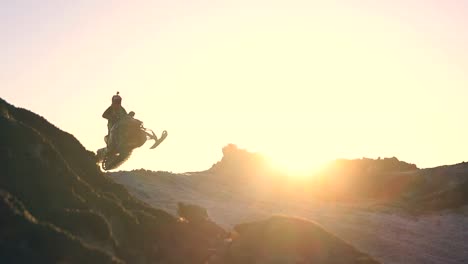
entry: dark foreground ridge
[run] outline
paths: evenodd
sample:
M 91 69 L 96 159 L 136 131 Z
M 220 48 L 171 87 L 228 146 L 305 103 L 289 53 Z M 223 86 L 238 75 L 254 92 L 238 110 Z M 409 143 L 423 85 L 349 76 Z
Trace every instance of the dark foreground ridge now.
M 303 219 L 279 216 L 275 216 L 266 220 L 238 225 L 234 228 L 239 234 L 238 239 L 234 240 L 230 248 L 226 251 L 224 259 L 225 263 L 337 263 L 374 264 L 378 262 L 366 255 L 358 251 L 337 237 L 327 232 L 317 224 Z
M 254 233 L 271 226 L 271 221 L 282 221 L 280 227 L 290 230 L 307 226 L 308 230 L 316 230 L 314 223 L 283 219 L 256 223 L 254 228 L 247 232 L 241 227 L 231 243 L 227 243 L 228 233 L 207 218 L 204 212 L 193 218 L 192 207 L 183 207 L 180 213 L 186 220 L 181 220 L 164 211 L 153 208 L 129 194 L 126 189 L 101 172 L 95 162 L 95 155 L 87 150 L 71 135 L 53 126 L 43 118 L 29 111 L 14 107 L 0 98 L 0 263 L 254 263 L 257 257 L 245 259 L 244 256 L 257 256 L 256 250 L 251 247 L 258 237 Z M 329 253 L 320 255 L 318 263 L 373 263 L 363 254 L 346 245 L 347 250 L 338 250 L 344 242 L 322 230 L 319 235 L 315 232 L 301 232 L 306 243 L 318 243 L 318 248 Z M 273 258 L 263 258 L 268 263 L 286 263 Z M 331 256 L 342 253 L 340 260 Z M 275 245 L 263 243 L 267 249 Z

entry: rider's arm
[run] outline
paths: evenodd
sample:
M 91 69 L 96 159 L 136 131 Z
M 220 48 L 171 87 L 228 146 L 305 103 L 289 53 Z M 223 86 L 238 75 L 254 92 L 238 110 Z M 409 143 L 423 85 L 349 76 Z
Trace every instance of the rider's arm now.
M 110 119 L 111 117 L 111 107 L 108 107 L 103 114 L 102 117 L 106 119 Z
M 127 111 L 121 106 L 122 115 L 123 114 L 128 115 Z

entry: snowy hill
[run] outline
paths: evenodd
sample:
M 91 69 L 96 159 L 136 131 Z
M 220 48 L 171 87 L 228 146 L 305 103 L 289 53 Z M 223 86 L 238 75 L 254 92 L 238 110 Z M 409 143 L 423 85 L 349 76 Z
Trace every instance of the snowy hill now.
M 350 187 L 346 191 L 347 195 L 337 196 L 333 201 L 330 195 L 313 195 L 314 186 L 304 187 L 304 183 L 313 184 L 315 180 L 294 182 L 288 181 L 280 175 L 274 174 L 273 180 L 267 182 L 269 170 L 260 157 L 244 150 L 237 150 L 231 145 L 223 158 L 207 171 L 181 174 L 140 170 L 115 172 L 110 174 L 112 178 L 126 186 L 130 191 L 143 200 L 154 206 L 176 215 L 178 201 L 199 205 L 207 209 L 209 217 L 228 230 L 241 222 L 262 220 L 273 215 L 282 215 L 299 217 L 315 221 L 325 228 L 383 263 L 465 263 L 468 258 L 468 248 L 466 244 L 468 237 L 468 209 L 463 199 L 448 200 L 441 208 L 430 207 L 427 199 L 428 195 L 441 195 L 440 190 L 451 193 L 457 193 L 458 188 L 463 188 L 467 178 L 464 164 L 432 169 L 418 169 L 413 165 L 401 162 L 395 159 L 340 161 L 341 166 L 328 175 L 332 178 L 347 177 L 351 183 L 370 181 L 366 186 L 368 193 L 364 195 L 349 195 L 364 190 L 356 185 L 357 191 Z M 324 185 L 325 178 L 322 178 L 321 185 L 328 192 L 337 187 Z M 309 191 L 302 195 L 294 194 L 294 190 Z M 426 206 L 425 210 L 414 210 L 419 206 Z M 239 174 L 246 172 L 256 171 L 247 176 Z M 235 162 L 245 162 L 238 167 Z M 259 169 L 252 168 L 260 163 Z M 321 177 L 326 177 L 326 173 L 322 172 Z M 354 197 L 346 201 L 347 197 Z M 374 185 L 377 189 L 371 190 Z

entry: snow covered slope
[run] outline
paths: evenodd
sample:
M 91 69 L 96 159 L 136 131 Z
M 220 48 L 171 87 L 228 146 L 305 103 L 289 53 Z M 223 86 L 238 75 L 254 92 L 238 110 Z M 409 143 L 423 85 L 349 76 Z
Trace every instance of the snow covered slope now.
M 350 203 L 321 202 L 312 198 L 273 195 L 266 187 L 254 182 L 243 182 L 244 185 L 229 184 L 223 179 L 207 172 L 176 174 L 165 172 L 134 171 L 130 172 L 117 172 L 110 174 L 116 181 L 123 184 L 138 197 L 154 206 L 175 214 L 178 201 L 199 205 L 207 209 L 210 217 L 223 227 L 230 228 L 239 223 L 264 219 L 272 215 L 283 215 L 301 217 L 315 221 L 334 234 L 383 263 L 468 263 L 468 208 L 464 207 L 450 211 L 439 211 L 418 216 L 408 214 L 399 209 L 383 206 L 377 206 L 370 202 Z

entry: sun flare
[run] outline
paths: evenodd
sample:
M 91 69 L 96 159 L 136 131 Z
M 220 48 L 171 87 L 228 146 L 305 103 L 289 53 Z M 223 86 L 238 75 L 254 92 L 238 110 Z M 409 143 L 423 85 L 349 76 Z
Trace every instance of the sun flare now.
M 305 156 L 300 154 L 296 155 L 276 154 L 278 155 L 267 155 L 269 161 L 273 170 L 294 178 L 303 178 L 312 177 L 312 175 L 320 170 L 324 166 L 325 162 L 318 159 L 309 159 Z

